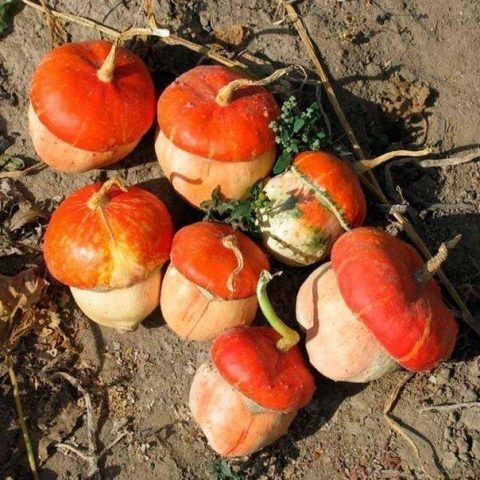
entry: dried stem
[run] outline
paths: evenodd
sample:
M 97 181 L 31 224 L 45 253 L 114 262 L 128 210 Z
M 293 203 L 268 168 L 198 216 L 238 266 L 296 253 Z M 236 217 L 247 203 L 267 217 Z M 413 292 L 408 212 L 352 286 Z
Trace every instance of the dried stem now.
M 46 164 L 42 162 L 39 162 L 29 167 L 22 170 L 17 170 L 9 172 L 0 172 L 0 179 L 5 178 L 19 178 L 23 176 L 26 176 L 31 173 L 35 173 L 47 168 Z
M 235 92 L 243 88 L 254 86 L 266 86 L 276 81 L 291 72 L 295 67 L 290 65 L 289 67 L 278 69 L 268 76 L 259 80 L 254 80 L 243 78 L 234 80 L 221 88 L 218 92 L 216 98 L 217 104 L 221 106 L 227 106 L 231 103 Z
M 414 441 L 406 432 L 400 425 L 390 414 L 392 409 L 394 405 L 397 401 L 400 393 L 408 381 L 409 381 L 414 377 L 414 373 L 411 372 L 404 376 L 401 380 L 397 385 L 392 391 L 387 399 L 385 403 L 383 412 L 385 420 L 389 424 L 390 428 L 400 435 L 408 444 L 414 452 L 423 469 L 423 465 L 418 448 Z
M 34 480 L 38 480 L 39 478 L 36 466 L 35 453 L 34 453 L 30 437 L 24 414 L 23 407 L 21 401 L 17 378 L 13 366 L 12 359 L 9 353 L 6 353 L 5 359 L 13 391 L 14 400 L 18 418 L 18 422 L 21 429 L 27 453 L 28 460 L 31 472 Z
M 476 401 L 470 402 L 463 402 L 450 404 L 446 404 L 434 405 L 420 408 L 417 410 L 421 413 L 428 411 L 440 411 L 451 410 L 461 408 L 473 408 L 480 407 L 480 402 Z
M 109 200 L 108 195 L 108 191 L 115 185 L 124 192 L 128 191 L 128 190 L 123 180 L 119 177 L 114 177 L 103 184 L 99 191 L 98 191 L 92 195 L 87 204 L 90 209 L 94 210 L 105 207 L 108 203 Z
M 235 269 L 231 272 L 227 280 L 227 287 L 229 291 L 233 293 L 235 289 L 234 283 L 237 276 L 244 268 L 244 261 L 242 253 L 239 248 L 236 236 L 232 234 L 227 236 L 222 239 L 222 245 L 226 248 L 232 250 L 235 256 L 237 261 L 237 265 Z
M 248 68 L 240 62 L 226 58 L 208 47 L 200 45 L 175 35 L 171 35 L 165 38 L 161 38 L 162 42 L 168 45 L 177 46 L 182 46 L 198 53 L 229 67 L 238 69 L 248 73 Z M 50 12 L 54 17 L 63 19 L 69 22 L 75 23 L 98 31 L 110 37 L 113 40 L 123 33 L 93 20 L 66 12 L 59 12 L 50 8 Z M 44 13 L 43 8 L 36 3 L 30 0 L 21 0 L 28 6 Z M 150 28 L 149 32 L 153 31 Z
M 45 14 L 47 18 L 47 24 L 50 32 L 51 42 L 52 47 L 55 47 L 61 45 L 67 41 L 67 35 L 65 30 L 62 24 L 55 17 L 51 12 L 50 8 L 45 0 L 40 0 L 41 5 Z
M 109 52 L 101 67 L 97 72 L 97 78 L 101 81 L 105 83 L 111 83 L 114 78 L 114 73 L 116 65 L 116 56 L 120 38 L 120 36 L 115 39 Z
M 355 154 L 358 160 L 364 160 L 366 157 L 344 113 L 336 96 L 331 83 L 321 62 L 313 44 L 301 19 L 298 15 L 294 7 L 284 0 L 280 0 L 304 44 L 311 60 L 312 61 L 325 89 L 329 99 L 343 128 L 347 134 Z M 480 336 L 480 321 L 475 319 L 452 284 L 441 269 L 437 273 L 444 286 L 460 310 L 464 321 L 469 326 Z M 401 214 L 397 212 L 393 215 L 402 228 L 412 241 L 426 258 L 431 258 L 432 255 L 428 248 L 411 223 Z M 384 204 L 389 204 L 388 200 L 375 179 L 372 172 L 366 172 L 369 178 L 368 181 L 364 175 L 359 177 L 362 181 L 377 197 Z
M 419 157 L 427 155 L 432 153 L 434 151 L 430 148 L 426 148 L 419 151 L 401 150 L 397 150 L 388 152 L 380 156 L 373 159 L 363 160 L 359 160 L 353 163 L 353 168 L 357 175 L 361 175 L 370 170 L 377 167 L 390 160 L 394 158 L 401 157 Z
M 448 241 L 441 244 L 437 253 L 425 263 L 423 267 L 415 273 L 415 277 L 417 281 L 420 285 L 425 285 L 438 272 L 442 265 L 446 260 L 448 256 L 448 249 L 452 249 L 457 245 L 460 240 L 462 236 L 459 234 L 452 239 Z

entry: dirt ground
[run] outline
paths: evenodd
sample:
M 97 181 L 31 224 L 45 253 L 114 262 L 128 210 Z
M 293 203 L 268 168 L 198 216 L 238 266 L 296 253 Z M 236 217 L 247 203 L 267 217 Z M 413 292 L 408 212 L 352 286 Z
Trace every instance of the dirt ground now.
M 15 351 L 15 365 L 35 448 L 43 447 L 41 479 L 81 479 L 86 467 L 77 457 L 53 446 L 60 441 L 86 447 L 86 430 L 80 393 L 62 380 L 44 381 L 48 372 L 68 371 L 90 392 L 98 425 L 98 443 L 105 446 L 122 431 L 130 432 L 102 459 L 101 466 L 105 479 L 234 479 L 208 446 L 200 430 L 190 421 L 187 402 L 190 383 L 196 368 L 207 355 L 209 344 L 183 343 L 164 325 L 158 310 L 134 333 L 123 335 L 89 322 L 72 304 L 65 289 L 50 279 L 49 293 L 58 305 L 61 328 L 71 336 L 79 354 L 63 342 L 52 347 L 36 336 L 26 337 Z M 446 156 L 461 155 L 480 147 L 480 3 L 476 0 L 366 0 L 362 1 L 306 0 L 297 5 L 334 78 L 338 96 L 364 147 L 373 155 L 401 145 L 415 147 L 424 144 L 440 149 Z M 477 401 L 480 394 L 480 339 L 462 324 L 454 359 L 432 372 L 413 376 L 401 392 L 392 412 L 418 445 L 419 458 L 403 437 L 391 431 L 383 416 L 384 403 L 406 372 L 397 372 L 366 385 L 335 383 L 317 375 L 317 390 L 313 402 L 299 414 L 287 436 L 256 455 L 227 462 L 240 478 L 251 479 L 471 479 L 480 478 L 480 405 L 421 412 L 423 406 Z M 460 232 L 464 237 L 447 262 L 445 271 L 480 321 L 480 162 L 426 169 L 409 163 L 390 168 L 388 179 L 382 167 L 377 175 L 394 203 L 409 203 L 407 214 L 432 249 Z M 216 44 L 221 52 L 249 64 L 258 76 L 289 63 L 305 66 L 311 79 L 317 78 L 294 29 L 282 17 L 273 0 L 157 0 L 154 8 L 161 24 L 184 37 L 203 44 Z M 37 159 L 27 132 L 28 87 L 30 75 L 51 44 L 43 16 L 21 4 L 14 8 L 13 25 L 0 40 L 0 136 L 12 144 L 6 151 L 31 163 Z M 172 193 L 155 159 L 152 130 L 128 159 L 107 170 L 72 176 L 47 169 L 10 183 L 28 200 L 48 210 L 65 195 L 82 185 L 120 173 L 132 184 L 139 183 L 159 195 L 169 206 L 178 226 L 200 216 Z M 4 366 L 0 367 L 0 478 L 30 479 L 21 432 L 17 428 L 8 376 Z M 181 47 L 167 47 L 156 41 L 135 40 L 129 46 L 147 61 L 159 91 L 179 74 L 205 59 Z M 145 23 L 141 0 L 53 1 L 56 9 L 88 16 L 120 30 Z M 286 273 L 278 279 L 272 302 L 292 326 L 297 288 L 312 269 L 294 270 L 273 264 Z M 39 263 L 39 254 L 0 256 L 0 273 L 13 275 L 29 264 Z M 240 47 L 218 39 L 218 29 L 236 25 L 248 27 L 248 36 Z M 306 105 L 314 99 L 314 87 L 282 82 L 284 96 L 289 88 Z M 369 223 L 387 226 L 387 211 L 369 197 Z M 74 25 L 67 26 L 72 40 L 98 38 L 99 33 Z M 335 133 L 341 134 L 333 113 L 329 112 Z M 400 185 L 401 194 L 391 188 Z

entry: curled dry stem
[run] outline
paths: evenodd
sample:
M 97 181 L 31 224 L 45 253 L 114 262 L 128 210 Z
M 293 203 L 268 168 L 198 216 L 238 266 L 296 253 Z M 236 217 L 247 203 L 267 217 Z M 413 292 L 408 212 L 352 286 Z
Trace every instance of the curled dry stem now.
M 267 291 L 267 286 L 274 276 L 278 276 L 282 273 L 280 271 L 273 275 L 269 271 L 263 270 L 260 275 L 257 285 L 257 298 L 262 312 L 273 329 L 283 337 L 275 344 L 279 350 L 285 352 L 289 350 L 299 342 L 300 338 L 299 334 L 284 323 L 276 313 L 269 299 Z
M 231 272 L 227 280 L 227 287 L 229 291 L 233 293 L 235 290 L 235 280 L 238 274 L 243 270 L 244 266 L 244 261 L 242 253 L 238 245 L 237 238 L 234 234 L 226 236 L 222 240 L 222 245 L 233 252 L 235 256 L 237 261 L 237 265 L 235 269 Z
M 415 277 L 417 281 L 420 285 L 424 285 L 440 270 L 441 266 L 446 260 L 448 256 L 448 249 L 454 249 L 462 238 L 462 234 L 458 234 L 452 239 L 441 244 L 436 255 L 435 255 L 428 260 L 421 269 L 415 272 Z
M 170 34 L 169 30 L 156 28 L 131 28 L 119 34 L 113 41 L 110 51 L 101 67 L 97 72 L 97 76 L 100 81 L 107 83 L 111 83 L 114 78 L 114 73 L 116 65 L 116 58 L 119 44 L 135 36 L 156 36 L 162 38 L 167 38 Z
M 6 353 L 5 359 L 13 391 L 14 402 L 18 418 L 18 422 L 21 429 L 26 449 L 30 469 L 34 480 L 38 480 L 39 478 L 36 466 L 35 454 L 33 448 L 25 418 L 23 408 L 21 401 L 17 378 L 13 366 L 12 359 L 9 353 Z
M 254 80 L 243 78 L 237 79 L 232 81 L 220 89 L 217 94 L 216 99 L 217 104 L 221 106 L 228 106 L 232 101 L 234 93 L 240 89 L 255 86 L 266 86 L 285 76 L 297 67 L 295 66 L 290 66 L 276 70 L 268 76 L 259 80 Z
M 373 159 L 359 160 L 353 163 L 353 169 L 357 175 L 361 175 L 370 170 L 394 158 L 401 157 L 419 157 L 427 155 L 432 153 L 434 151 L 430 148 L 426 148 L 418 151 L 402 150 L 397 150 L 386 153 Z
M 39 162 L 29 167 L 22 170 L 17 170 L 8 172 L 8 171 L 4 172 L 0 172 L 0 179 L 5 178 L 20 178 L 20 177 L 29 175 L 31 173 L 36 173 L 48 167 L 45 163 L 41 162 Z

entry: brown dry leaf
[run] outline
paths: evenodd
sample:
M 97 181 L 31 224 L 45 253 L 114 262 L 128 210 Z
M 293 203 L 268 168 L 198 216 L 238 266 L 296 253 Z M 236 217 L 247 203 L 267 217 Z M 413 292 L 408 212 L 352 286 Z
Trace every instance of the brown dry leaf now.
M 72 401 L 65 406 L 65 407 L 55 419 L 47 435 L 41 438 L 38 447 L 38 454 L 41 464 L 49 458 L 48 449 L 52 444 L 61 442 L 72 433 L 75 428 L 79 418 L 83 415 L 83 407 L 79 406 L 76 402 Z
M 34 205 L 32 205 L 29 201 L 25 199 L 21 199 L 18 203 L 18 209 L 6 223 L 6 227 L 12 232 L 16 231 L 27 224 L 34 222 L 40 218 L 45 218 L 46 216 L 44 212 Z
M 238 47 L 242 46 L 245 42 L 249 34 L 249 29 L 247 26 L 239 24 L 235 24 L 224 27 L 213 29 L 213 35 L 217 40 L 226 44 L 234 47 Z
M 22 315 L 22 321 L 17 325 L 12 325 L 12 321 L 17 311 L 21 310 L 26 314 L 31 308 L 35 304 L 40 301 L 44 294 L 48 284 L 45 279 L 37 275 L 36 269 L 32 268 L 21 272 L 18 275 L 11 277 L 0 275 L 0 342 L 7 340 L 7 335 L 9 336 L 24 330 L 24 328 L 31 329 L 31 324 L 35 319 L 35 315 Z
M 426 104 L 431 92 L 430 88 L 424 83 L 419 80 L 412 82 L 403 78 L 401 75 L 397 74 L 392 77 L 389 82 L 389 90 L 382 99 L 382 104 L 387 112 L 403 119 L 409 120 L 418 115 L 422 115 L 427 106 Z

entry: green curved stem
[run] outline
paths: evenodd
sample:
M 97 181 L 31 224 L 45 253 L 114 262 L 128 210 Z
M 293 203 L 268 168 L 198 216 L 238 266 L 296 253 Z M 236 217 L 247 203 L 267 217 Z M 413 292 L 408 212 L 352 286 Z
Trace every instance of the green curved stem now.
M 276 313 L 268 297 L 267 288 L 268 283 L 272 280 L 274 275 L 264 269 L 260 274 L 260 275 L 257 285 L 257 298 L 262 312 L 271 326 L 276 331 L 283 337 L 277 342 L 276 347 L 281 351 L 286 352 L 298 343 L 300 339 L 300 334 L 287 326 Z

